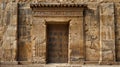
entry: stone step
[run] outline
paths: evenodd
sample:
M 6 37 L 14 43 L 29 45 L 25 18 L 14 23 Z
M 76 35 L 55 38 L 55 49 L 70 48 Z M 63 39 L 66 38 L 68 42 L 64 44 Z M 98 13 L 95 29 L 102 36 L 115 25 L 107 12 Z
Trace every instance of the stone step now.
M 61 64 L 48 64 L 44 65 L 40 64 L 35 64 L 31 65 L 0 65 L 0 67 L 120 67 L 120 65 L 73 65 Z

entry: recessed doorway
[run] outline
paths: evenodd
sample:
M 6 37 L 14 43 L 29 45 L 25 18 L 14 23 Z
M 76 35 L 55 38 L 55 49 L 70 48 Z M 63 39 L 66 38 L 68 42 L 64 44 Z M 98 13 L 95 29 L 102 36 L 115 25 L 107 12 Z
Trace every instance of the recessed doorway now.
M 67 63 L 68 61 L 68 35 L 69 29 L 68 31 L 69 25 L 70 24 L 47 24 L 47 63 Z

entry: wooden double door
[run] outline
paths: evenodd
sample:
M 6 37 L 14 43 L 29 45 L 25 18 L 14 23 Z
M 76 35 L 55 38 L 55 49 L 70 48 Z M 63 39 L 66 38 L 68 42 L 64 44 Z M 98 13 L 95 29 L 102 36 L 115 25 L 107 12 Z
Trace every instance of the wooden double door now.
M 69 25 L 67 24 L 48 24 L 47 27 L 47 62 L 50 63 L 67 63 L 68 61 L 68 33 L 69 35 L 68 31 L 69 33 L 68 27 L 69 29 Z

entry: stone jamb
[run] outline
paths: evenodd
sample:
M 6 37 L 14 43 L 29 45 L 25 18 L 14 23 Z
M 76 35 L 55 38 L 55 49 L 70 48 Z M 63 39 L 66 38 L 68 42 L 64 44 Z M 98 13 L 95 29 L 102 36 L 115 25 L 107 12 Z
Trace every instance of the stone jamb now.
M 71 8 L 73 8 L 73 7 L 60 7 L 60 9 L 59 8 L 56 8 L 55 9 L 51 11 L 51 9 L 54 9 L 50 7 L 48 9 L 47 7 L 44 7 L 44 8 L 41 7 L 41 8 L 39 7 L 39 8 L 32 8 L 33 9 L 33 17 L 35 18 L 36 17 L 38 18 L 38 17 L 46 17 L 49 18 L 49 17 L 71 17 L 72 18 L 72 17 L 79 17 L 80 19 L 82 19 L 82 20 L 79 20 L 78 21 L 74 19 L 71 19 L 69 18 L 69 20 L 62 20 L 62 22 L 65 22 L 70 20 L 72 20 L 69 22 L 70 23 L 70 25 L 73 25 L 75 21 L 75 23 L 78 23 L 78 24 L 81 23 L 81 25 L 82 27 L 79 28 L 83 29 L 83 10 L 85 9 L 83 7 L 80 7 L 78 8 L 78 7 L 74 7 L 76 10 L 74 10 L 73 9 L 71 10 Z M 81 42 L 83 45 L 80 45 L 80 42 L 78 46 L 79 46 L 79 51 L 80 51 L 80 48 L 82 48 L 82 52 L 79 53 L 81 54 L 80 58 L 78 58 L 79 60 L 78 60 L 76 62 L 71 60 L 71 54 L 69 54 L 69 53 L 71 53 L 71 47 L 70 46 L 68 47 L 68 50 L 69 50 L 68 53 L 69 55 L 68 56 L 70 56 L 68 57 L 68 63 L 70 63 L 70 64 L 73 63 L 74 64 L 75 63 L 76 64 L 76 63 L 81 63 L 82 62 L 83 65 L 83 62 L 84 62 L 84 43 L 83 43 L 83 38 L 85 38 L 83 37 L 83 30 L 82 30 L 82 33 L 81 33 L 82 37 L 79 37 L 82 38 Z M 48 22 L 49 23 L 50 20 L 48 20 L 48 19 L 44 18 L 45 21 L 43 22 L 45 23 Z M 51 13 L 39 14 L 43 12 L 44 13 L 44 12 L 49 12 L 50 11 Z M 56 22 L 60 20 L 54 20 L 54 19 L 51 19 L 51 21 L 53 21 Z M 71 11 L 73 12 L 72 14 L 67 14 L 67 15 L 64 14 L 71 12 Z M 68 43 L 68 45 L 72 45 L 71 43 Z M 74 12 L 78 12 L 75 15 Z M 72 40 L 70 39 L 70 35 L 69 35 L 69 40 Z M 38 12 L 38 14 L 35 14 L 36 12 Z M 47 14 L 50 16 L 47 16 Z M 69 30 L 70 30 L 70 27 L 69 27 Z M 53 15 L 52 13 L 54 13 Z M 73 24 L 71 24 L 72 22 Z M 61 14 L 58 13 L 61 13 Z M 56 12 L 58 12 L 56 13 Z M 61 14 L 63 14 L 61 15 Z M 78 40 L 80 40 L 78 39 Z M 63 8 L 63 9 L 62 8 Z M 62 9 L 62 10 L 61 9 Z M 62 13 L 61 12 L 62 12 Z M 37 15 L 37 16 L 36 16 Z M 45 26 L 46 27 L 46 26 Z M 74 27 L 74 26 L 73 26 Z M 71 32 L 70 33 L 71 33 Z M 81 47 L 80 47 L 81 46 Z M 45 60 L 46 60 L 46 59 Z

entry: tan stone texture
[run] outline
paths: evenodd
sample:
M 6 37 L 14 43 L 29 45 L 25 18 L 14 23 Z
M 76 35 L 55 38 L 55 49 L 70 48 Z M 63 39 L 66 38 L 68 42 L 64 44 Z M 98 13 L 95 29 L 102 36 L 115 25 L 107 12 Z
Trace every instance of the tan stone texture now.
M 120 16 L 120 12 L 119 14 L 120 10 L 120 6 L 118 2 L 117 4 L 115 4 L 116 9 L 115 7 L 116 14 L 115 12 L 116 16 L 115 14 L 116 20 L 116 26 L 115 24 L 116 28 L 115 30 L 116 34 L 116 51 L 117 59 L 115 60 L 119 61 L 120 59 L 120 53 L 119 55 L 120 48 L 119 50 L 120 46 L 120 38 L 119 40 L 120 36 L 120 33 L 119 35 L 120 31 L 120 26 L 119 28 L 120 24 L 119 20 Z
M 106 3 L 108 4 L 105 3 L 101 4 L 100 9 L 100 39 L 101 37 L 100 42 L 101 46 L 100 44 L 102 52 L 101 53 L 101 60 L 104 61 L 112 60 L 113 62 L 115 59 L 115 28 L 114 13 L 114 4 L 112 3 Z
M 94 3 L 89 3 L 88 6 L 91 7 L 86 10 L 85 11 L 85 21 L 84 25 L 86 26 L 84 26 L 85 30 L 84 28 L 85 34 L 85 42 L 86 56 L 86 61 L 98 61 L 100 56 L 100 52 L 99 54 L 100 50 L 100 45 L 99 41 L 100 37 L 99 36 L 99 30 L 100 32 L 99 28 L 99 24 L 100 26 L 99 21 L 99 11 L 98 10 L 99 8 L 97 3 L 92 4 Z
M 3 4 L 7 6 L 6 7 L 5 9 L 3 5 L 1 8 L 1 18 L 4 18 L 2 19 L 1 20 L 1 46 L 0 46 L 2 50 L 1 52 L 2 54 L 1 55 L 1 59 L 0 57 L 1 61 L 15 61 L 16 59 L 16 57 L 17 53 L 16 55 L 17 49 L 17 42 L 16 38 L 18 37 L 16 37 L 17 35 L 16 31 L 17 33 L 17 3 L 9 3 L 7 4 Z M 11 6 L 14 6 L 12 9 Z
M 0 0 L 0 66 L 3 62 L 3 64 L 17 64 L 17 62 L 25 64 L 31 63 L 29 64 L 46 64 L 47 62 L 47 40 L 46 36 L 47 36 L 46 30 L 47 28 L 47 24 L 45 23 L 50 23 L 50 25 L 52 21 L 54 23 L 58 22 L 63 23 L 69 22 L 69 29 L 68 56 L 68 64 L 114 64 L 118 65 L 120 60 L 120 28 L 119 30 L 120 22 L 120 0 Z M 52 7 L 41 7 L 41 9 L 37 7 L 36 6 L 34 10 L 29 6 L 34 3 L 51 4 L 80 4 L 87 5 L 87 7 L 80 7 L 79 9 L 71 7 L 68 7 L 64 6 L 64 8 L 60 7 L 54 8 L 54 6 Z M 82 67 L 80 66 L 73 66 L 65 65 L 68 67 Z M 41 66 L 44 67 L 46 66 Z

